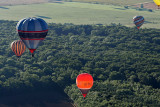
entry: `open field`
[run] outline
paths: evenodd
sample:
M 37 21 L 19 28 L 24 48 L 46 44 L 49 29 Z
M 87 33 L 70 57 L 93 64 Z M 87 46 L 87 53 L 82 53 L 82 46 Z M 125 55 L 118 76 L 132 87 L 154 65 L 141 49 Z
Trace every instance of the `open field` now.
M 116 24 L 120 23 L 127 26 L 134 26 L 132 20 L 133 16 L 137 15 L 141 15 L 145 17 L 146 22 L 143 27 L 160 28 L 160 11 L 158 10 L 154 10 L 153 12 L 145 11 L 139 11 L 135 9 L 125 9 L 124 7 L 120 6 L 109 5 L 93 4 L 87 3 L 69 2 L 65 2 L 61 3 L 52 3 L 38 4 L 24 5 L 6 6 L 0 7 L 0 20 L 12 20 L 17 21 L 25 17 L 40 17 L 47 21 L 47 22 L 60 23 L 65 23 L 84 24 L 105 24 L 116 23 Z
M 0 6 L 9 5 L 14 5 L 23 4 L 27 4 L 40 3 L 44 3 L 49 1 L 47 0 L 0 0 Z
M 64 1 L 69 1 L 78 2 L 82 2 L 97 3 L 109 4 L 116 5 L 120 5 L 122 6 L 127 5 L 131 5 L 139 3 L 149 2 L 153 2 L 153 0 L 61 0 Z M 60 0 L 0 0 L 0 6 L 8 5 L 12 5 L 25 4 L 29 4 L 40 3 L 44 3 L 58 1 L 62 1 Z
M 85 2 L 98 3 L 112 4 L 115 5 L 124 5 L 122 6 L 127 5 L 131 5 L 139 3 L 148 2 L 153 2 L 153 0 L 73 0 L 71 1 Z

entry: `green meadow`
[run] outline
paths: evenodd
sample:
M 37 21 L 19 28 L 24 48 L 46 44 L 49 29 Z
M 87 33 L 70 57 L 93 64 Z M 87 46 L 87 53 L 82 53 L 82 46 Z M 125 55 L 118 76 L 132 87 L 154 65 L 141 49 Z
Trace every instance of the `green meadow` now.
M 160 10 L 154 10 L 153 12 L 145 11 L 139 11 L 135 9 L 126 9 L 122 6 L 107 5 L 97 4 L 84 3 L 72 2 L 64 2 L 62 3 L 52 3 L 38 4 L 24 5 L 6 6 L 0 7 L 0 20 L 11 20 L 18 21 L 23 18 L 28 17 L 40 17 L 50 23 L 60 23 L 65 24 L 63 23 L 83 24 L 108 24 L 113 23 L 125 25 L 130 27 L 134 26 L 132 20 L 133 16 L 137 15 L 141 15 L 144 16 L 146 22 L 145 23 L 143 27 L 143 28 L 147 27 L 154 28 L 159 28 L 160 26 Z
M 75 2 L 75 1 L 78 2 L 83 2 L 96 3 L 103 3 L 107 4 L 120 5 L 131 5 L 139 3 L 148 2 L 153 2 L 153 0 L 71 0 Z

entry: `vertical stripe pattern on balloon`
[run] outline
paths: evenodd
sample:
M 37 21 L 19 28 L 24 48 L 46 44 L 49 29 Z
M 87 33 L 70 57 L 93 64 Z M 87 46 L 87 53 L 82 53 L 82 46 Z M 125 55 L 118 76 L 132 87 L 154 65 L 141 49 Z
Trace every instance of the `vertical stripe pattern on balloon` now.
M 25 44 L 20 40 L 15 40 L 17 41 L 13 41 L 11 44 L 11 48 L 13 52 L 14 52 L 16 56 L 21 56 L 24 52 L 26 48 Z

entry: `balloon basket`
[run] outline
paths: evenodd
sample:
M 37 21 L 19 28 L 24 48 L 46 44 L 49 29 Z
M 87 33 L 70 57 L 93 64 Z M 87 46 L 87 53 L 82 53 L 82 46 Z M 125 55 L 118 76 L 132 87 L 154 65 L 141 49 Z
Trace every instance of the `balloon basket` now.
M 34 54 L 32 52 L 31 57 L 34 57 Z

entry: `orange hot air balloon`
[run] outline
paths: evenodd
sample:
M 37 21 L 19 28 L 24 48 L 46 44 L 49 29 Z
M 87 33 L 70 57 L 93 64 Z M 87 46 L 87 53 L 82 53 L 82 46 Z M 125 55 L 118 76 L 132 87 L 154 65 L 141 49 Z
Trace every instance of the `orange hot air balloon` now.
M 20 57 L 24 52 L 26 48 L 25 44 L 20 40 L 16 40 L 11 43 L 11 48 L 13 52 L 14 52 L 17 57 Z
M 81 73 L 83 74 L 79 74 L 76 79 L 76 82 L 77 86 L 80 90 L 83 96 L 86 97 L 87 94 L 93 85 L 93 78 L 90 74 L 86 73 Z

